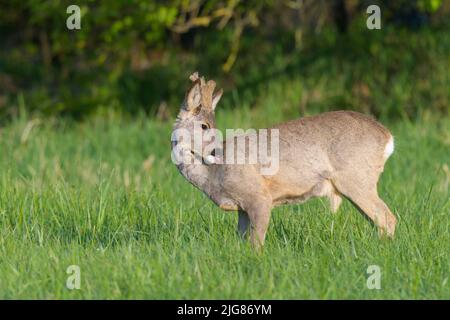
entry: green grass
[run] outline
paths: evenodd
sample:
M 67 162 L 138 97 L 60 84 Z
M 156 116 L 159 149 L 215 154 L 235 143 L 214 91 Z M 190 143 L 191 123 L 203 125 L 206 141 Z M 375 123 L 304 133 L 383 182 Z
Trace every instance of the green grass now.
M 73 123 L 67 120 L 32 120 L 28 117 L 19 118 L 0 130 L 0 298 L 89 299 L 93 298 L 108 299 L 124 298 L 151 299 L 181 298 L 322 299 L 362 298 L 369 299 L 450 299 L 450 207 L 449 194 L 450 172 L 450 121 L 425 115 L 420 120 L 386 123 L 396 136 L 396 151 L 387 164 L 379 186 L 380 193 L 399 220 L 396 237 L 393 241 L 379 239 L 375 229 L 347 200 L 336 215 L 332 215 L 325 200 L 315 199 L 302 205 L 280 207 L 274 210 L 265 249 L 261 254 L 256 253 L 234 233 L 238 214 L 222 212 L 182 178 L 170 160 L 170 123 L 162 124 L 145 118 L 130 120 L 108 115 L 80 123 Z M 220 128 L 264 126 L 284 118 L 282 110 L 264 108 L 258 110 L 218 111 Z M 68 265 L 79 265 L 81 269 L 81 290 L 68 290 L 66 286 Z M 378 265 L 381 269 L 381 290 L 369 290 L 366 286 L 368 265 Z

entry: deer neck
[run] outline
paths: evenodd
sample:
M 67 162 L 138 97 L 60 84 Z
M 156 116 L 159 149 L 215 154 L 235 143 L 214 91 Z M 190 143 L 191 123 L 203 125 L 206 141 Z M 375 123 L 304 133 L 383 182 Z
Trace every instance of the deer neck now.
M 193 162 L 187 161 L 186 163 L 182 162 L 176 165 L 181 174 L 194 186 L 201 190 L 211 198 L 218 192 L 215 187 L 215 178 L 218 167 L 218 165 L 207 165 L 202 162 L 201 159 L 197 159 L 197 162 Z M 183 158 L 185 155 L 189 160 L 191 153 L 191 149 L 182 147 L 179 151 Z M 179 129 L 179 124 L 180 116 L 178 116 L 174 126 L 174 130 Z M 172 149 L 178 144 L 172 142 Z
M 212 183 L 215 179 L 214 180 L 216 165 L 194 164 L 179 164 L 177 167 L 181 174 L 193 185 L 211 197 L 215 191 L 214 184 Z

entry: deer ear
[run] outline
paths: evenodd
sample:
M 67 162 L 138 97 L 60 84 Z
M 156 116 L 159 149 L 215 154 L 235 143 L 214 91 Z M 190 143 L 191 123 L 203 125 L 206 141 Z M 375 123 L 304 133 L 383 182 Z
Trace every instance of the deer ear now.
M 186 108 L 189 112 L 193 110 L 199 106 L 201 102 L 201 94 L 200 87 L 199 83 L 195 83 L 195 84 L 189 91 L 187 95 L 186 102 Z
M 217 104 L 221 98 L 223 93 L 223 91 L 221 88 L 220 90 L 216 92 L 213 96 L 212 101 L 212 110 L 216 110 L 215 109 L 217 105 Z

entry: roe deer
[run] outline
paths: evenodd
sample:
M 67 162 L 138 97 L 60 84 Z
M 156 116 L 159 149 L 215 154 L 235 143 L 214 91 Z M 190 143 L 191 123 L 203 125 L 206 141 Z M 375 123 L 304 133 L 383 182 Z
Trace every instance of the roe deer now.
M 390 132 L 379 123 L 366 115 L 350 111 L 342 111 L 328 112 L 283 123 L 270 129 L 278 129 L 279 141 L 279 170 L 273 175 L 264 175 L 259 172 L 260 164 L 229 164 L 218 161 L 214 153 L 205 155 L 193 149 L 191 141 L 182 141 L 174 134 L 179 128 L 193 133 L 195 123 L 200 121 L 202 130 L 207 131 L 215 127 L 215 108 L 224 91 L 214 93 L 215 82 L 211 80 L 207 82 L 195 72 L 190 77 L 194 84 L 188 91 L 174 126 L 174 133 L 172 137 L 172 151 L 176 146 L 179 152 L 191 160 L 198 159 L 197 163 L 183 161 L 177 164 L 178 169 L 186 179 L 203 192 L 222 209 L 229 211 L 239 211 L 238 230 L 243 237 L 249 234 L 252 244 L 258 247 L 263 245 L 270 218 L 271 210 L 276 205 L 302 202 L 312 197 L 325 196 L 329 198 L 332 211 L 336 212 L 341 204 L 342 196 L 346 197 L 373 221 L 382 235 L 393 236 L 396 224 L 396 218 L 377 193 L 377 183 L 386 161 L 394 150 L 393 137 Z M 226 150 L 226 142 L 221 146 Z

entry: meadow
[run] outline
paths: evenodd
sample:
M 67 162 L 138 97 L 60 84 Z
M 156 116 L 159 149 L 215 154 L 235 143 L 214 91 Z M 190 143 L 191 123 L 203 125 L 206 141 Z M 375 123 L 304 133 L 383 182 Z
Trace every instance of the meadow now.
M 450 0 L 379 0 L 381 29 L 368 29 L 367 0 L 238 1 L 204 0 L 152 1 L 79 1 L 81 28 L 73 29 L 67 27 L 69 1 L 9 0 L 0 4 L 0 299 L 450 299 Z M 394 133 L 396 150 L 387 163 L 379 185 L 379 193 L 399 220 L 394 240 L 379 239 L 376 228 L 346 200 L 336 214 L 332 214 L 326 199 L 314 199 L 302 204 L 275 208 L 263 252 L 256 252 L 236 234 L 237 213 L 223 212 L 181 176 L 170 159 L 171 128 L 189 81 L 187 76 L 196 70 L 225 90 L 216 112 L 218 128 L 263 128 L 294 118 L 343 108 L 373 115 Z M 381 289 L 370 289 L 366 282 L 372 275 L 368 270 L 379 270 Z M 70 290 L 75 271 L 80 270 L 80 289 Z
M 332 214 L 325 199 L 315 199 L 301 205 L 279 207 L 274 210 L 265 249 L 259 254 L 236 235 L 237 214 L 222 211 L 184 180 L 170 160 L 170 135 L 172 123 L 157 121 L 145 116 L 129 117 L 108 113 L 79 122 L 68 119 L 41 118 L 22 113 L 0 129 L 0 298 L 41 299 L 356 299 L 450 299 L 450 247 L 450 119 L 425 112 L 414 120 L 381 120 L 395 135 L 396 149 L 386 166 L 379 185 L 379 193 L 400 221 L 394 240 L 379 239 L 375 228 L 346 200 L 336 215 Z M 218 128 L 238 128 L 263 127 L 300 114 L 287 114 L 272 101 L 268 101 L 260 108 L 218 109 Z M 81 272 L 80 290 L 69 290 L 66 286 L 69 265 L 79 265 Z M 372 265 L 379 266 L 381 273 L 381 290 L 367 289 L 368 267 Z

